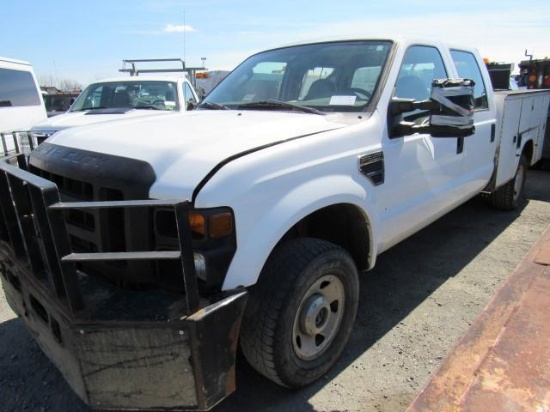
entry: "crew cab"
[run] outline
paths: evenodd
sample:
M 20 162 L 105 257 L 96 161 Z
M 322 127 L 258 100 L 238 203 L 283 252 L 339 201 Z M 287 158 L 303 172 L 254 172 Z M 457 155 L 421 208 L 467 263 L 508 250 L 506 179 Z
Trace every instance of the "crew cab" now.
M 90 84 L 75 100 L 67 112 L 51 117 L 45 121 L 34 124 L 31 130 L 36 139 L 36 143 L 40 144 L 55 132 L 72 127 L 99 123 L 107 121 L 140 117 L 158 114 L 179 113 L 186 111 L 189 104 L 195 104 L 199 101 L 197 95 L 187 76 L 148 75 L 136 77 L 120 77 L 101 80 Z
M 289 388 L 300 388 L 323 377 L 343 352 L 359 306 L 359 273 L 375 267 L 377 256 L 471 198 L 483 194 L 496 208 L 512 209 L 521 204 L 527 167 L 539 160 L 550 98 L 548 91 L 510 91 L 494 93 L 484 64 L 476 49 L 424 39 L 354 38 L 311 42 L 271 49 L 251 56 L 230 73 L 194 110 L 180 116 L 144 117 L 59 131 L 14 165 L 4 161 L 0 166 L 1 245 L 0 256 L 2 279 L 7 300 L 78 395 L 93 408 L 124 410 L 208 410 L 235 391 L 236 352 L 239 344 L 247 361 L 270 380 Z

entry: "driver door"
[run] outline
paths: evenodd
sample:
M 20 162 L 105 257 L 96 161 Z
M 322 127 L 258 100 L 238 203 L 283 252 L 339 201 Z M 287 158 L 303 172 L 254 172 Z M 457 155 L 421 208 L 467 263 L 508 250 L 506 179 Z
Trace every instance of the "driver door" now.
M 418 230 L 448 210 L 453 202 L 454 195 L 450 194 L 453 190 L 454 182 L 459 176 L 462 156 L 458 149 L 458 138 L 435 138 L 428 134 L 416 133 L 408 136 L 388 136 L 383 145 L 386 169 L 386 176 L 384 184 L 380 186 L 383 192 L 379 199 L 379 212 L 382 217 L 383 239 L 381 247 L 384 250 Z M 424 100 L 430 97 L 432 80 L 450 77 L 438 49 L 431 46 L 413 45 L 405 53 L 398 77 L 394 86 L 394 97 Z M 404 113 L 403 120 L 419 124 L 428 121 L 428 113 L 422 109 Z

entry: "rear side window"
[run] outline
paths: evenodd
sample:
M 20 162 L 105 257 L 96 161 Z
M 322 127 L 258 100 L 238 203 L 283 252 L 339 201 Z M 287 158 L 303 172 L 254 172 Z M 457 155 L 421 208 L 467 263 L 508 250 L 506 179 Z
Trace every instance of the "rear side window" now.
M 473 54 L 469 52 L 457 50 L 452 50 L 451 53 L 453 60 L 457 69 L 458 75 L 463 78 L 474 80 L 475 84 L 474 89 L 474 93 L 475 109 L 488 109 L 488 103 L 487 94 L 485 86 L 478 63 Z
M 24 71 L 0 68 L 0 107 L 40 106 L 41 102 L 39 94 L 32 75 L 30 72 Z

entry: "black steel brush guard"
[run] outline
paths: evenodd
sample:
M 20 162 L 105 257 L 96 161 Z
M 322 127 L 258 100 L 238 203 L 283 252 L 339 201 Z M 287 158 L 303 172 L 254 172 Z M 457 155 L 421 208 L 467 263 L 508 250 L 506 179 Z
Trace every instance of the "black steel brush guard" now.
M 44 351 L 60 370 L 76 393 L 94 409 L 208 410 L 235 390 L 234 366 L 238 332 L 248 293 L 240 289 L 207 298 L 200 296 L 195 269 L 188 214 L 191 206 L 187 200 L 144 200 L 77 202 L 61 202 L 57 186 L 52 182 L 28 172 L 25 154 L 4 156 L 0 164 L 0 266 L 5 293 L 9 304 L 22 318 Z M 126 208 L 172 207 L 175 212 L 180 251 L 164 251 L 76 253 L 72 252 L 63 212 L 73 209 Z M 78 262 L 105 261 L 176 260 L 181 264 L 185 289 L 184 294 L 173 294 L 163 291 L 134 291 L 122 289 L 77 270 Z

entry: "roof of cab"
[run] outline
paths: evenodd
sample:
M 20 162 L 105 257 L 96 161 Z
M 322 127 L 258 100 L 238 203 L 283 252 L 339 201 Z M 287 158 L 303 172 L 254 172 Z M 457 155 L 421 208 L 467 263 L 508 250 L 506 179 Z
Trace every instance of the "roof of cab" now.
M 439 39 L 427 37 L 402 36 L 390 35 L 369 35 L 353 34 L 355 35 L 335 36 L 330 36 L 318 38 L 313 38 L 274 47 L 266 50 L 274 50 L 282 48 L 289 47 L 311 44 L 327 43 L 343 41 L 365 41 L 369 40 L 378 41 L 390 41 L 398 45 L 406 46 L 416 44 L 425 44 L 448 48 L 452 49 L 457 48 L 465 50 L 476 50 L 476 46 L 465 44 L 456 45 L 440 41 Z
M 124 76 L 107 78 L 94 81 L 89 84 L 103 83 L 108 82 L 118 82 L 133 81 L 137 82 L 142 81 L 172 81 L 176 82 L 189 78 L 186 76 L 180 75 L 176 76 L 162 75 L 142 75 L 138 76 Z
M 0 62 L 4 62 L 9 63 L 21 65 L 31 66 L 31 64 L 29 62 L 21 60 L 9 58 L 4 57 L 0 56 Z

